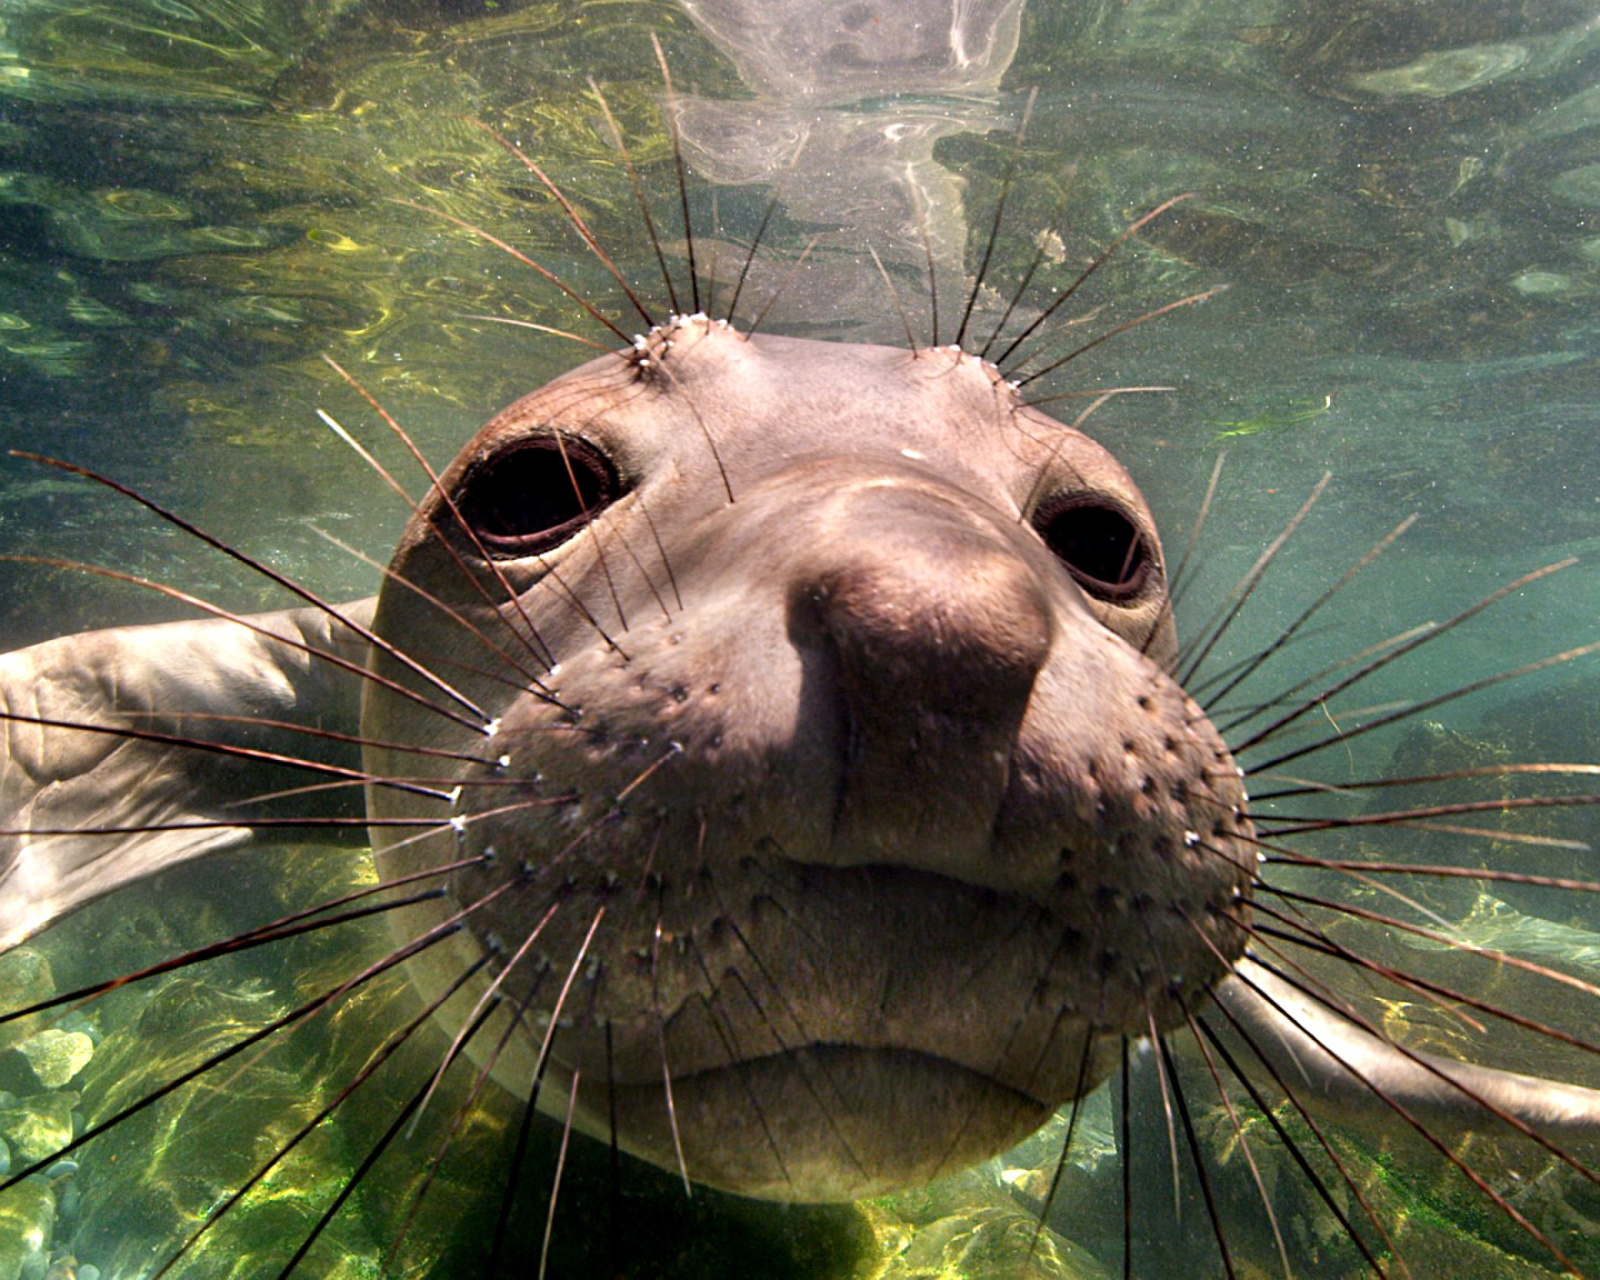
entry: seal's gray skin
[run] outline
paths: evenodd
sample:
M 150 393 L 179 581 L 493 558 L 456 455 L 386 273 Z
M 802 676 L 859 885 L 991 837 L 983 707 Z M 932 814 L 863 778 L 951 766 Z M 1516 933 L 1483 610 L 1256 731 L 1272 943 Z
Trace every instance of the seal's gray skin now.
M 217 820 L 228 827 L 141 837 L 21 837 L 0 852 L 0 936 L 12 942 L 85 900 L 248 833 L 238 802 L 261 790 L 265 758 L 219 757 L 206 769 L 162 734 L 304 751 L 269 721 L 344 725 L 358 701 L 377 865 L 390 877 L 476 856 L 441 903 L 409 908 L 399 938 L 454 918 L 467 928 L 410 965 L 415 985 L 431 997 L 488 949 L 500 992 L 527 1012 L 474 1038 L 489 1049 L 511 1031 L 495 1075 L 523 1089 L 554 1019 L 541 1097 L 599 1131 L 613 1106 L 623 1146 L 693 1178 L 751 1195 L 804 1200 L 848 1199 L 917 1183 L 1005 1148 L 1108 1072 L 1122 1036 L 1178 1026 L 1212 988 L 1269 1049 L 1277 1070 L 1337 1107 L 1386 1114 L 1373 1085 L 1444 1127 L 1484 1127 L 1482 1096 L 1565 1135 L 1600 1132 L 1600 1094 L 1452 1064 L 1467 1092 L 1330 1011 L 1281 1002 L 1242 953 L 1255 851 L 1238 771 L 1212 726 L 1165 671 L 1174 649 L 1161 553 L 1149 512 L 1130 478 L 1100 445 L 1022 405 L 992 367 L 960 353 L 757 338 L 696 317 L 561 377 L 495 417 L 455 460 L 402 536 L 371 627 L 453 688 L 451 695 L 344 626 L 302 610 L 251 621 L 181 623 L 62 639 L 0 659 L 0 697 L 10 716 L 0 783 L 3 828 Z M 487 978 L 442 1010 L 450 1030 L 469 1024 L 487 994 Z M 380 685 L 305 653 L 362 653 Z M 86 722 L 143 732 L 132 738 L 63 727 Z M 384 822 L 434 820 L 423 840 Z M 569 522 L 575 477 L 588 511 Z M 412 754 L 413 744 L 477 758 Z

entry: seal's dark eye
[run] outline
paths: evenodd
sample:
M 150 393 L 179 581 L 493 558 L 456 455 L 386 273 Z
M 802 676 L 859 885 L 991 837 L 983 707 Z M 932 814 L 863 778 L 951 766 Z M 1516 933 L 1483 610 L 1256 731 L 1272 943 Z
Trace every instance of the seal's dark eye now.
M 1062 495 L 1045 501 L 1034 515 L 1034 527 L 1082 588 L 1093 597 L 1114 603 L 1125 602 L 1138 595 L 1150 575 L 1151 558 L 1144 538 L 1129 517 L 1115 506 L 1085 495 Z
M 489 554 L 497 558 L 525 557 L 548 551 L 574 535 L 619 495 L 620 485 L 613 463 L 596 446 L 574 436 L 528 438 L 480 463 L 467 474 L 455 500 L 464 520 Z

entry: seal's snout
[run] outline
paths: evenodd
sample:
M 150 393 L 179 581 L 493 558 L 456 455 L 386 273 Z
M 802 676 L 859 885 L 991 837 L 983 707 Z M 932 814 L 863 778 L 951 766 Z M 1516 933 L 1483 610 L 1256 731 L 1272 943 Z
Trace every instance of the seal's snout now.
M 966 512 L 898 492 L 877 504 L 869 517 L 858 519 L 847 549 L 800 576 L 790 592 L 791 635 L 821 648 L 833 670 L 832 690 L 841 731 L 839 789 L 828 862 L 906 863 L 953 875 L 986 850 L 1007 781 L 1011 752 L 1036 679 L 1050 653 L 1053 629 L 1051 603 L 1036 573 L 995 532 Z M 929 794 L 960 796 L 959 813 L 926 804 Z

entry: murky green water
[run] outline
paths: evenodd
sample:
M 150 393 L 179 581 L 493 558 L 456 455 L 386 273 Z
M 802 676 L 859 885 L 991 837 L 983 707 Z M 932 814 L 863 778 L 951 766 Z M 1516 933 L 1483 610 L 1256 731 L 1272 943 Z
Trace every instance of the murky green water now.
M 1307 671 L 1395 630 L 1458 609 L 1520 572 L 1571 554 L 1592 560 L 1600 533 L 1600 323 L 1600 17 L 1584 3 L 1044 3 L 972 4 L 966 69 L 938 71 L 909 56 L 888 71 L 762 45 L 791 7 L 775 3 L 723 21 L 724 5 L 657 3 L 364 3 L 360 0 L 0 0 L 0 447 L 41 451 L 99 469 L 154 495 L 324 594 L 366 595 L 374 573 L 318 536 L 320 529 L 384 557 L 406 513 L 314 416 L 322 408 L 402 471 L 404 452 L 325 358 L 339 362 L 441 462 L 492 412 L 588 353 L 564 339 L 496 323 L 507 318 L 603 335 L 539 275 L 451 220 L 483 227 L 623 316 L 616 292 L 540 185 L 479 123 L 504 131 L 566 189 L 629 277 L 659 297 L 629 184 L 587 78 L 599 79 L 641 169 L 681 281 L 684 252 L 650 33 L 659 35 L 678 83 L 702 265 L 726 293 L 770 192 L 781 199 L 769 250 L 740 303 L 746 318 L 777 294 L 766 328 L 900 341 L 901 323 L 865 248 L 883 257 L 922 341 L 930 336 L 921 221 L 941 274 L 941 340 L 950 341 L 1030 90 L 1038 90 L 989 279 L 1002 295 L 1042 247 L 1034 297 L 1062 287 L 1133 219 L 1174 194 L 1195 194 L 1109 261 L 1074 312 L 1086 337 L 1214 284 L 1225 294 L 1096 347 L 1047 387 L 1171 386 L 1111 402 L 1094 426 L 1132 468 L 1179 546 L 1220 447 L 1229 463 L 1185 620 L 1194 628 L 1327 468 L 1336 479 L 1299 538 L 1296 558 L 1227 652 L 1247 652 L 1405 514 L 1420 521 L 1292 663 Z M 270 590 L 113 494 L 15 459 L 0 466 L 0 548 L 111 565 L 249 608 L 278 603 Z M 1329 718 L 1526 661 L 1596 638 L 1600 579 L 1582 562 L 1452 641 L 1447 661 L 1410 669 Z M 1449 710 L 1469 743 L 1505 743 L 1522 758 L 1596 758 L 1593 669 L 1578 667 Z M 87 626 L 169 612 L 142 592 L 32 565 L 0 564 L 0 648 Z M 211 1203 L 161 1165 L 142 1185 L 179 1205 L 100 1217 L 89 1235 L 110 1274 L 138 1275 L 137 1248 Z M 1585 963 L 1596 913 L 1527 901 L 1564 934 L 1480 911 L 1483 935 Z M 260 1274 L 252 1253 L 322 1212 L 312 1173 L 267 1195 L 233 1245 L 243 1275 Z M 287 1008 L 247 973 L 206 994 L 219 1025 L 242 1027 Z M 383 1253 L 357 1213 L 317 1275 L 372 1275 Z M 414 1256 L 454 1258 L 446 1221 L 414 1233 Z M 817 5 L 869 41 L 873 6 Z M 262 1096 L 297 1096 L 320 1067 L 310 1060 Z M 1464 1244 L 1451 1267 L 1497 1266 Z M 926 25 L 949 28 L 949 6 L 927 4 Z M 357 1060 L 335 1028 L 326 1054 Z M 315 1168 L 338 1168 L 349 1152 L 322 1151 Z M 294 959 L 309 991 L 318 969 Z M 225 1143 L 196 1127 L 185 1142 Z

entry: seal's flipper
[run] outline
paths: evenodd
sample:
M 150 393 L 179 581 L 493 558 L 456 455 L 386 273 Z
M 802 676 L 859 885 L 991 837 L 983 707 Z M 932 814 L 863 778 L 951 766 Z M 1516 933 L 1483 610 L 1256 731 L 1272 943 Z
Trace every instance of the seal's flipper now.
M 1600 1139 L 1600 1090 L 1467 1063 L 1416 1050 L 1407 1050 L 1366 1029 L 1246 956 L 1213 992 L 1231 1024 L 1252 1048 L 1240 1055 L 1242 1065 L 1254 1064 L 1257 1054 L 1308 1109 L 1353 1126 L 1403 1133 L 1410 1117 L 1436 1135 L 1529 1131 L 1549 1141 L 1568 1143 Z
M 209 851 L 242 842 L 272 805 L 249 802 L 270 792 L 326 781 L 320 775 L 273 764 L 268 754 L 353 769 L 360 765 L 356 746 L 335 738 L 294 732 L 292 724 L 353 736 L 358 730 L 361 677 L 320 653 L 360 666 L 365 663 L 366 641 L 319 609 L 297 609 L 231 621 L 220 619 L 101 630 L 53 640 L 0 657 L 0 947 L 9 946 L 91 899 Z M 296 797 L 293 811 L 361 815 L 361 787 L 352 785 Z M 342 616 L 364 626 L 374 602 L 364 601 L 345 609 Z

